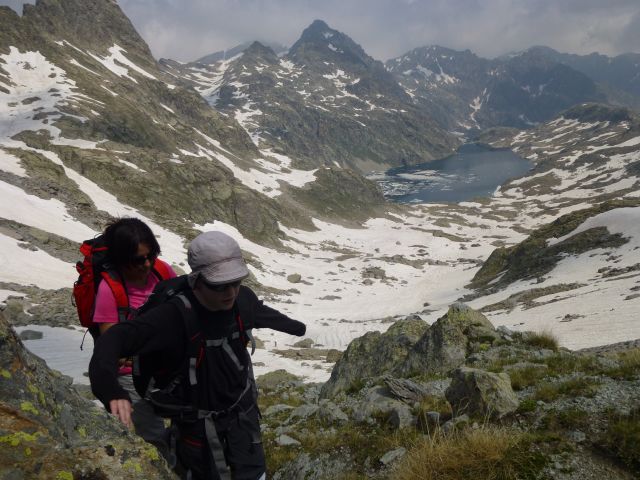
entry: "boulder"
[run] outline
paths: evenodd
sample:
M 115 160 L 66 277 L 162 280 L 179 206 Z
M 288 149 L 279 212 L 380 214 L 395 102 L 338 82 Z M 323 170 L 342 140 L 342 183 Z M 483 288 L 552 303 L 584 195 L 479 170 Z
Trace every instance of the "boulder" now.
M 410 407 L 405 404 L 399 404 L 393 406 L 389 414 L 389 418 L 388 418 L 390 425 L 396 429 L 406 428 L 407 427 L 414 426 L 416 423 L 416 419 L 412 412 Z
M 294 346 L 292 347 L 301 348 L 309 348 L 313 347 L 314 343 L 312 339 L 308 338 L 305 338 L 305 339 L 298 341 L 292 345 Z
M 283 435 L 278 436 L 276 440 L 276 443 L 281 446 L 300 446 L 301 444 L 299 441 L 285 434 L 281 434 Z
M 91 478 L 107 480 L 112 479 L 176 479 L 156 449 L 129 431 L 112 416 L 92 402 L 81 397 L 67 378 L 49 369 L 45 362 L 27 351 L 11 327 L 0 312 L 0 444 L 0 478 Z
M 321 389 L 321 398 L 331 398 L 340 392 L 362 383 L 368 378 L 375 378 L 391 372 L 401 363 L 413 346 L 422 336 L 429 326 L 419 318 L 410 320 L 401 320 L 393 324 L 385 333 L 375 332 L 370 332 L 352 341 L 334 367 L 330 378 Z
M 318 412 L 319 408 L 317 405 L 305 404 L 294 409 L 291 413 L 286 423 L 291 423 L 296 421 L 305 420 L 310 417 L 314 415 Z
M 431 326 L 409 351 L 403 363 L 397 367 L 395 373 L 404 376 L 426 373 L 445 373 L 464 364 L 471 345 L 475 343 L 491 343 L 500 336 L 486 317 L 462 303 L 458 303 L 451 306 L 448 312 Z
M 363 398 L 353 405 L 352 410 L 353 412 L 352 417 L 354 421 L 361 423 L 372 423 L 376 417 L 382 417 L 388 419 L 397 428 L 403 427 L 413 424 L 415 420 L 408 405 L 398 400 L 391 398 L 390 393 L 386 387 L 373 387 L 365 392 Z
M 406 448 L 402 447 L 399 447 L 395 449 L 387 452 L 379 459 L 380 463 L 386 466 L 398 460 L 404 456 L 407 452 Z
M 451 384 L 444 394 L 451 405 L 454 415 L 466 414 L 473 416 L 489 417 L 498 419 L 516 410 L 520 404 L 512 389 L 509 376 L 505 373 L 497 374 L 474 368 L 463 367 L 457 369 L 453 372 Z
M 326 400 L 322 400 L 319 405 L 319 408 L 317 412 L 318 417 L 320 421 L 326 424 L 339 424 L 348 422 L 349 418 L 337 405 L 330 401 Z
M 391 394 L 398 399 L 410 403 L 418 402 L 430 394 L 429 389 L 408 379 L 400 379 L 387 376 L 384 381 Z
M 277 389 L 292 385 L 299 385 L 301 382 L 300 378 L 283 369 L 278 369 L 260 376 L 256 379 L 257 387 L 268 390 L 277 390 Z

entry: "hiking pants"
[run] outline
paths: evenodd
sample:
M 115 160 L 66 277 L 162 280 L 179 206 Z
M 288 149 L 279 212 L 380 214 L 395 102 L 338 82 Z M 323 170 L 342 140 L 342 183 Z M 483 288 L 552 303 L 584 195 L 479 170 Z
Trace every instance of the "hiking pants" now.
M 147 401 L 139 396 L 135 389 L 133 384 L 132 375 L 122 375 L 118 377 L 119 384 L 127 391 L 130 396 L 132 403 L 132 419 L 135 429 L 136 434 L 156 447 L 165 459 L 166 458 L 169 462 L 168 431 L 165 426 L 164 419 L 156 415 L 152 405 Z
M 193 423 L 176 423 L 178 432 L 177 445 L 178 466 L 177 471 L 183 480 L 264 480 L 266 468 L 264 452 L 260 436 L 259 413 L 256 406 L 249 410 L 237 412 L 215 419 L 208 417 Z

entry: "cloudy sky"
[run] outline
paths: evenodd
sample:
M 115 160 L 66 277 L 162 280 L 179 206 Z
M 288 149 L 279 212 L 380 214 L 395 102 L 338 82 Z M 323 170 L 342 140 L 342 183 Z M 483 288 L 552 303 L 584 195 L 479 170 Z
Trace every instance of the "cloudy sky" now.
M 291 46 L 313 19 L 322 19 L 332 27 L 349 35 L 376 59 L 387 60 L 419 46 L 436 44 L 459 50 L 469 49 L 481 56 L 491 57 L 537 45 L 547 45 L 560 51 L 584 54 L 596 51 L 610 56 L 628 52 L 640 52 L 640 0 L 118 0 L 119 4 L 151 48 L 155 56 L 187 61 L 252 40 L 269 41 Z M 0 0 L 0 4 L 9 5 L 20 10 L 21 0 Z

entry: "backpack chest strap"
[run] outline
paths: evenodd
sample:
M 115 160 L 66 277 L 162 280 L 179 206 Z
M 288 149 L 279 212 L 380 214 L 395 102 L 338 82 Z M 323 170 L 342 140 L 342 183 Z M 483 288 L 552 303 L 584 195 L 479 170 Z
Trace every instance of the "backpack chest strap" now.
M 245 367 L 241 363 L 232 348 L 227 337 L 219 339 L 205 340 L 206 347 L 221 347 L 224 351 L 231 359 L 234 363 L 239 371 L 243 371 Z M 239 332 L 234 332 L 235 339 L 239 338 Z M 232 334 L 232 339 L 234 338 Z

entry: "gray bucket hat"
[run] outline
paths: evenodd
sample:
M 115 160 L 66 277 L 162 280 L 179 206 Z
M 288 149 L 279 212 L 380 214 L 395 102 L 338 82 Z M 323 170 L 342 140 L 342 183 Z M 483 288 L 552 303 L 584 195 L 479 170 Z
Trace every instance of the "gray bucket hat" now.
M 193 287 L 200 274 L 206 282 L 215 285 L 229 283 L 240 280 L 249 276 L 249 271 L 243 259 L 239 245 L 233 238 L 221 232 L 213 231 L 200 234 L 192 241 L 188 249 L 188 262 L 192 270 L 189 276 L 189 284 Z

